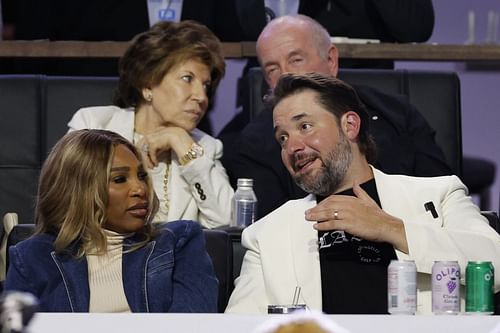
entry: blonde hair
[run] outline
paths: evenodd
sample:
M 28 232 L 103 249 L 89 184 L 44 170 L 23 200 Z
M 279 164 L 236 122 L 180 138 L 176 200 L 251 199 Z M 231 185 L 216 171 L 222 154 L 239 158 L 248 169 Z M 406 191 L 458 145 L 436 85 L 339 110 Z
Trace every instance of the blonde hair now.
M 116 145 L 125 145 L 142 162 L 141 156 L 135 147 L 128 141 L 116 133 L 104 130 L 89 130 L 85 129 L 68 133 L 56 143 L 42 166 L 39 183 L 35 213 L 36 233 L 50 233 L 56 236 L 54 247 L 57 254 L 66 250 L 75 242 L 81 242 L 77 254 L 78 258 L 84 255 L 91 249 L 95 250 L 98 255 L 105 253 L 107 246 L 106 237 L 101 226 L 107 221 L 108 187 L 111 166 Z M 141 247 L 153 237 L 151 222 L 158 209 L 158 202 L 149 178 L 147 177 L 149 209 L 146 226 L 138 233 L 143 236 L 141 241 L 134 249 Z

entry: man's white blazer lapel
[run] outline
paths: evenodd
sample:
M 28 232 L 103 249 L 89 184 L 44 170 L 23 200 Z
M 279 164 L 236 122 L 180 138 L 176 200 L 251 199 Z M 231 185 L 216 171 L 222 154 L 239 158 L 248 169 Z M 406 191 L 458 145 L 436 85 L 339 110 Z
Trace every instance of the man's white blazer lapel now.
M 397 182 L 393 180 L 388 179 L 386 175 L 376 169 L 373 168 L 374 176 L 377 188 L 377 192 L 379 197 L 382 209 L 387 213 L 401 218 L 405 216 L 413 216 L 418 214 L 415 203 L 418 198 L 416 197 L 416 193 L 410 193 L 405 189 L 405 185 L 400 181 Z
M 382 209 L 387 213 L 402 219 L 402 220 L 418 218 L 422 222 L 426 221 L 432 223 L 440 223 L 441 219 L 433 219 L 431 213 L 426 211 L 425 207 L 425 203 L 429 202 L 433 203 L 440 216 L 443 214 L 440 211 L 440 193 L 430 192 L 427 186 L 420 187 L 412 186 L 412 191 L 408 191 L 406 177 L 393 178 L 396 176 L 387 175 L 376 169 L 373 169 L 378 193 L 380 200 Z
M 421 188 L 412 186 L 412 191 L 408 191 L 407 184 L 407 178 L 403 177 L 394 178 L 395 176 L 387 175 L 376 169 L 372 168 L 374 172 L 374 175 L 381 204 L 381 208 L 387 213 L 397 217 L 405 221 L 413 221 L 418 220 L 419 223 L 425 223 L 442 225 L 442 214 L 439 210 L 440 205 L 440 193 L 430 192 L 428 187 L 425 186 Z M 433 202 L 438 212 L 440 217 L 436 219 L 432 217 L 431 213 L 426 211 L 425 206 L 425 202 Z M 411 259 L 409 255 L 395 249 L 399 260 L 406 260 Z M 430 272 L 430 267 L 420 265 L 416 267 L 422 272 Z

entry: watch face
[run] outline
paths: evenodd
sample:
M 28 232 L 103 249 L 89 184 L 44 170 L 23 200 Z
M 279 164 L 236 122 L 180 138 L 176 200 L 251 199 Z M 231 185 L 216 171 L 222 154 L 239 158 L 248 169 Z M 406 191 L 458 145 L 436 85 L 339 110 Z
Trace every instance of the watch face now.
M 203 147 L 197 144 L 193 144 L 191 148 L 193 155 L 195 158 L 199 157 L 203 155 Z
M 198 143 L 193 143 L 189 151 L 179 159 L 180 164 L 182 165 L 186 165 L 190 161 L 202 156 L 204 152 L 203 147 L 197 144 Z

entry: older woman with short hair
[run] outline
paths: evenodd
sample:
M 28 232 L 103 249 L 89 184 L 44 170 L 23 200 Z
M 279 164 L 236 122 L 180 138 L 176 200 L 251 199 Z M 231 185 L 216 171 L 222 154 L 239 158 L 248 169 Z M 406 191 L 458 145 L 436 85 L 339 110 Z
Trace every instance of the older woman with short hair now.
M 206 111 L 225 70 L 220 42 L 207 27 L 192 21 L 176 22 L 162 22 L 155 25 L 149 30 L 136 36 L 120 61 L 120 76 L 115 105 L 80 109 L 69 123 L 70 130 L 86 128 L 106 129 L 119 133 L 140 148 L 160 202 L 160 209 L 154 221 L 170 221 L 180 219 L 198 220 L 204 227 L 211 228 L 229 224 L 231 212 L 230 203 L 234 193 L 220 159 L 222 155 L 222 143 L 196 128 Z

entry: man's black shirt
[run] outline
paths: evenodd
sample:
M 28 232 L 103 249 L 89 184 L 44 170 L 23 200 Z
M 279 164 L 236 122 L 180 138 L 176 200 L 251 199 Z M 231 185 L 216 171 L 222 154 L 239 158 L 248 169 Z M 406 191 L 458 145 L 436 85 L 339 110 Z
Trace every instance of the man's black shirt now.
M 323 312 L 330 314 L 387 314 L 387 268 L 391 260 L 396 258 L 395 250 L 392 245 L 388 243 L 368 241 L 344 232 L 335 230 L 326 232 L 318 232 L 322 292 Z M 361 185 L 361 186 L 376 203 L 380 206 L 375 180 L 373 179 Z M 352 189 L 336 194 L 354 196 Z M 325 198 L 317 197 L 318 202 Z M 342 218 L 341 210 L 338 215 Z

